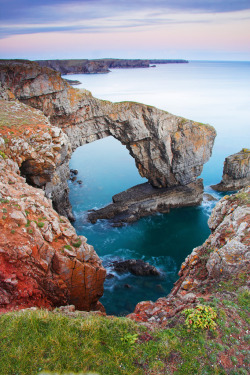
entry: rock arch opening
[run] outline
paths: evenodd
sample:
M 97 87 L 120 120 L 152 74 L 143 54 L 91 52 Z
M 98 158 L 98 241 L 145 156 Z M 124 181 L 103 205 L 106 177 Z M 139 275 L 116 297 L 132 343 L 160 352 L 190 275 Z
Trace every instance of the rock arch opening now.
M 79 172 L 69 181 L 70 195 L 70 200 L 75 213 L 103 207 L 112 201 L 112 196 L 133 186 L 148 181 L 141 177 L 135 165 L 135 162 L 124 145 L 112 136 L 108 136 L 77 148 L 72 155 L 69 165 L 71 170 L 76 170 Z

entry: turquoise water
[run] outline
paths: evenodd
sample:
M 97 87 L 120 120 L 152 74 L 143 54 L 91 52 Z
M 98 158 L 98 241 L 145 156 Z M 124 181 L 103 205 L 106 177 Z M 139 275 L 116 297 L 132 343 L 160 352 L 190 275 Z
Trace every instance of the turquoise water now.
M 105 293 L 101 300 L 109 314 L 126 314 L 132 311 L 136 303 L 142 300 L 154 300 L 165 295 L 171 290 L 181 263 L 194 247 L 200 245 L 206 239 L 210 232 L 206 222 L 214 203 L 205 201 L 200 207 L 178 209 L 164 215 L 160 214 L 141 219 L 136 223 L 120 228 L 112 228 L 107 221 L 99 221 L 95 226 L 86 222 L 86 210 L 102 207 L 110 202 L 113 195 L 145 180 L 139 176 L 133 160 L 125 147 L 111 136 L 76 149 L 71 160 L 70 167 L 79 170 L 78 178 L 84 181 L 82 185 L 69 182 L 70 190 L 70 198 L 76 218 L 75 227 L 78 233 L 86 236 L 108 268 L 109 262 L 115 259 L 142 258 L 162 270 L 162 276 L 155 278 L 137 277 L 129 275 L 116 275 L 105 282 Z M 88 75 L 66 76 L 70 79 L 77 79 L 83 82 L 82 86 L 92 92 L 95 97 L 113 101 L 132 100 L 159 107 L 177 115 L 213 125 L 217 131 L 217 136 L 212 157 L 205 166 L 202 174 L 206 191 L 220 198 L 220 194 L 213 192 L 209 186 L 220 181 L 225 157 L 245 147 L 250 147 L 250 63 L 218 62 L 192 62 L 188 64 L 159 65 L 152 69 L 115 70 L 105 75 Z

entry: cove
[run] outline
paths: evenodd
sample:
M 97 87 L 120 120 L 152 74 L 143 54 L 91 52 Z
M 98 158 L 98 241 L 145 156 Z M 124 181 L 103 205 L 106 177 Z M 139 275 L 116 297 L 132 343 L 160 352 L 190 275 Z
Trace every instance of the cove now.
M 169 214 L 159 214 L 144 218 L 133 224 L 117 228 L 112 227 L 106 220 L 100 220 L 94 225 L 87 222 L 86 217 L 86 211 L 95 208 L 99 208 L 109 203 L 113 195 L 136 184 L 142 183 L 147 180 L 140 177 L 134 162 L 125 146 L 111 136 L 80 147 L 73 154 L 70 163 L 70 168 L 78 170 L 77 180 L 82 180 L 81 186 L 76 182 L 69 181 L 70 193 L 70 199 L 76 219 L 74 225 L 78 233 L 87 237 L 89 243 L 93 245 L 97 253 L 101 257 L 103 264 L 115 277 L 105 280 L 104 295 L 100 300 L 104 305 L 108 314 L 123 315 L 132 312 L 136 304 L 142 300 L 154 300 L 168 294 L 177 278 L 177 273 L 182 262 L 195 246 L 201 244 L 210 233 L 207 223 L 208 217 L 214 202 L 205 202 L 202 206 L 191 208 L 184 208 L 172 210 Z M 162 277 L 140 277 L 127 274 L 119 275 L 109 269 L 109 263 L 114 260 L 131 258 L 142 259 L 155 266 L 162 271 Z
M 78 233 L 86 236 L 106 265 L 117 257 L 122 258 L 141 258 L 164 270 L 162 279 L 137 278 L 127 275 L 106 280 L 104 295 L 101 300 L 108 313 L 122 315 L 132 311 L 137 302 L 150 299 L 154 301 L 159 297 L 164 296 L 169 292 L 177 278 L 177 273 L 182 262 L 195 246 L 200 246 L 210 233 L 207 224 L 207 219 L 215 202 L 204 202 L 200 207 L 176 209 L 167 214 L 148 217 L 124 228 L 112 228 L 106 221 L 101 221 L 94 225 L 85 222 L 85 210 L 102 207 L 110 202 L 113 195 L 143 181 L 138 174 L 134 164 L 127 151 L 118 141 L 109 137 L 76 149 L 72 157 L 70 167 L 79 170 L 79 179 L 83 180 L 83 186 L 69 182 L 71 203 L 76 217 L 75 227 Z M 87 88 L 98 98 L 114 101 L 132 100 L 156 106 L 175 114 L 214 125 L 217 135 L 211 159 L 205 165 L 201 176 L 204 180 L 205 190 L 218 198 L 223 195 L 212 191 L 209 186 L 217 183 L 221 180 L 224 157 L 239 151 L 244 147 L 249 147 L 246 143 L 250 138 L 249 130 L 250 108 L 248 104 L 250 99 L 250 62 L 199 62 L 195 61 L 188 64 L 158 66 L 154 69 L 116 70 L 107 75 L 78 75 L 77 77 L 83 84 L 77 87 Z M 129 284 L 133 288 L 125 288 L 124 284 Z M 75 75 L 65 78 L 76 79 Z M 94 176 L 99 176 L 99 180 L 94 180 Z

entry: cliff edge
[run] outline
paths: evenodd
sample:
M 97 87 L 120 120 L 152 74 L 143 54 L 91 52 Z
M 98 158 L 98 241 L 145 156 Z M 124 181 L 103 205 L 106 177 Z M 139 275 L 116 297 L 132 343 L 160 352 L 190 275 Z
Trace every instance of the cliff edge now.
M 5 90 L 1 90 L 2 96 L 9 100 L 0 99 L 0 275 L 0 312 L 32 306 L 45 307 L 49 308 L 73 303 L 80 310 L 93 310 L 101 308 L 98 299 L 103 295 L 103 284 L 106 272 L 92 246 L 88 245 L 84 236 L 78 236 L 66 216 L 61 216 L 53 209 L 51 200 L 45 197 L 44 187 L 47 183 L 47 195 L 50 188 L 55 193 L 71 152 L 71 148 L 66 135 L 60 129 L 53 127 L 42 113 L 14 99 L 12 94 Z M 25 172 L 26 178 L 19 176 Z M 63 188 L 62 183 L 58 189 Z

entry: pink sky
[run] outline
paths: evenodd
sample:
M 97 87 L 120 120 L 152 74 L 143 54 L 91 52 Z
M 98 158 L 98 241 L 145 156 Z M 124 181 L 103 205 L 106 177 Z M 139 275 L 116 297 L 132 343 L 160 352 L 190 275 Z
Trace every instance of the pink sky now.
M 19 20 L 9 20 L 2 28 L 4 32 L 0 44 L 0 58 L 9 58 L 47 59 L 66 58 L 102 58 L 107 57 L 130 58 L 172 58 L 220 60 L 250 60 L 250 13 L 248 9 L 230 12 L 208 12 L 173 10 L 149 14 L 147 9 L 138 8 L 133 13 L 133 17 L 130 11 L 112 14 L 104 17 L 100 15 L 94 18 L 81 19 L 72 17 L 68 19 L 58 17 L 55 21 L 40 20 L 36 22 L 31 19 Z M 61 10 L 62 15 L 68 9 L 66 4 Z M 80 4 L 78 9 L 69 8 L 71 12 L 82 9 Z

